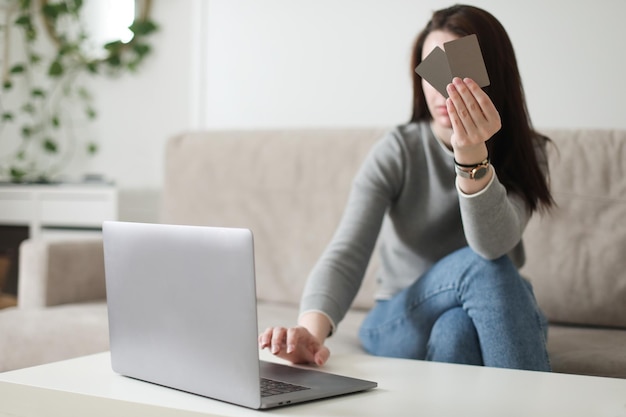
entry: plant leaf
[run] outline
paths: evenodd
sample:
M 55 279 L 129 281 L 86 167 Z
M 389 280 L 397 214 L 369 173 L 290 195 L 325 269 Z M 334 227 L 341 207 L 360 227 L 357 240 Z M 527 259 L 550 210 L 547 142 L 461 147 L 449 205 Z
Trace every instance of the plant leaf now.
M 48 71 L 48 75 L 52 77 L 60 77 L 64 72 L 64 68 L 61 62 L 57 59 L 58 60 L 53 61 L 50 66 Z
M 12 121 L 14 120 L 14 116 L 12 112 L 4 112 L 2 115 L 2 121 L 7 122 Z
M 26 15 L 21 15 L 15 20 L 14 24 L 21 26 L 31 26 L 32 24 L 31 20 L 29 15 L 25 14 Z
M 16 64 L 11 67 L 10 72 L 11 74 L 15 74 L 24 73 L 26 68 L 24 64 Z
M 154 22 L 150 20 L 135 20 L 129 28 L 134 34 L 144 36 L 149 34 L 157 30 L 158 30 L 158 26 Z
M 44 90 L 40 88 L 34 88 L 31 92 L 31 97 L 36 98 L 45 98 L 46 96 L 46 94 Z
M 44 150 L 49 153 L 57 153 L 58 151 L 58 146 L 56 142 L 52 139 L 50 138 L 45 138 L 42 144 Z
M 133 44 L 133 50 L 138 56 L 142 57 L 146 55 L 151 51 L 151 47 L 147 44 L 140 43 L 137 43 Z
M 88 62 L 86 65 L 87 70 L 92 74 L 97 74 L 98 72 L 98 62 L 94 61 L 90 61 L 92 62 Z
M 99 149 L 97 144 L 95 142 L 91 142 L 87 144 L 87 151 L 88 155 L 92 156 L 96 154 L 97 153 Z
M 118 40 L 119 41 L 115 41 L 111 42 L 105 44 L 104 47 L 107 51 L 113 52 L 117 52 L 121 51 L 124 47 L 124 43 Z
M 16 167 L 11 167 L 10 169 L 10 173 L 11 177 L 14 182 L 21 182 L 24 177 L 25 177 L 26 173 L 24 170 Z
M 106 60 L 107 64 L 113 68 L 119 68 L 121 65 L 121 59 L 119 54 L 111 54 Z
M 27 10 L 29 9 L 31 4 L 31 0 L 20 0 L 20 9 L 23 10 Z

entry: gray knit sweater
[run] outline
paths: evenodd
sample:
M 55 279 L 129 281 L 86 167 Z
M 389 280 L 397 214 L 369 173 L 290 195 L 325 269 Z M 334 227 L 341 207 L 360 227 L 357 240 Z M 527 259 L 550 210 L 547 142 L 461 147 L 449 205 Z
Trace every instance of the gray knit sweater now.
M 302 297 L 300 309 L 301 313 L 315 311 L 325 314 L 331 321 L 333 328 L 342 320 L 357 293 L 377 240 L 379 239 L 380 268 L 377 274 L 377 299 L 388 299 L 412 283 L 441 258 L 460 248 L 469 245 L 475 252 L 488 259 L 495 259 L 507 253 L 519 268 L 524 263 L 524 252 L 521 237 L 530 215 L 527 205 L 517 194 L 509 194 L 497 178 L 497 172 L 485 189 L 476 194 L 466 195 L 457 188 L 452 152 L 434 136 L 428 122 L 400 126 L 391 131 L 373 147 L 354 179 L 350 195 L 340 223 L 333 238 L 310 274 Z M 537 140 L 536 149 L 541 169 L 547 172 L 547 162 L 545 156 L 545 141 Z

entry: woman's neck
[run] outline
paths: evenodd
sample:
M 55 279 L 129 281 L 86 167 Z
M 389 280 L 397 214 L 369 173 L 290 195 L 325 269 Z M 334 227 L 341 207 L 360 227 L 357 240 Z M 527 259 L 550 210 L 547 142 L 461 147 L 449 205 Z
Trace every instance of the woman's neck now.
M 453 132 L 451 128 L 441 127 L 443 126 L 438 125 L 431 121 L 430 125 L 433 132 L 436 138 L 450 150 L 452 150 L 451 141 L 451 137 Z

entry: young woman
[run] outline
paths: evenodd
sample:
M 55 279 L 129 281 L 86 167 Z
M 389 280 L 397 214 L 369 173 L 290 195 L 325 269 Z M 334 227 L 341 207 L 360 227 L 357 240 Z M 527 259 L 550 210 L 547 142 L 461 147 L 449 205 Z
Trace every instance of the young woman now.
M 410 122 L 391 131 L 374 146 L 355 178 L 345 212 L 334 237 L 308 278 L 297 327 L 268 329 L 259 336 L 259 346 L 291 362 L 324 364 L 331 354 L 324 344 L 348 310 L 359 288 L 370 257 L 380 235 L 380 265 L 376 305 L 363 322 L 359 336 L 366 351 L 376 355 L 533 370 L 549 371 L 550 367 L 546 347 L 546 325 L 529 284 L 517 271 L 525 260 L 521 236 L 532 213 L 553 204 L 547 182 L 546 139 L 538 135 L 531 127 L 512 44 L 501 24 L 489 12 L 470 6 L 458 5 L 435 12 L 423 31 L 418 35 L 413 52 L 411 71 L 438 45 L 471 34 L 477 34 L 491 83 L 484 91 L 472 80 L 455 78 L 447 87 L 448 99 L 413 72 L 413 114 Z

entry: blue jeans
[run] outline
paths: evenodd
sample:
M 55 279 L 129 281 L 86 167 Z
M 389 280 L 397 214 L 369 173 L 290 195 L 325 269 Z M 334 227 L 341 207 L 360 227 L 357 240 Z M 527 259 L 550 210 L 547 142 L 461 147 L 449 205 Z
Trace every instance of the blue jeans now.
M 482 258 L 469 248 L 465 247 L 454 252 L 441 260 L 410 286 L 389 300 L 378 301 L 362 324 L 359 335 L 364 348 L 374 355 L 519 369 L 549 371 L 550 365 L 546 347 L 547 323 L 537 304 L 529 282 L 523 279 L 507 255 L 492 261 Z

